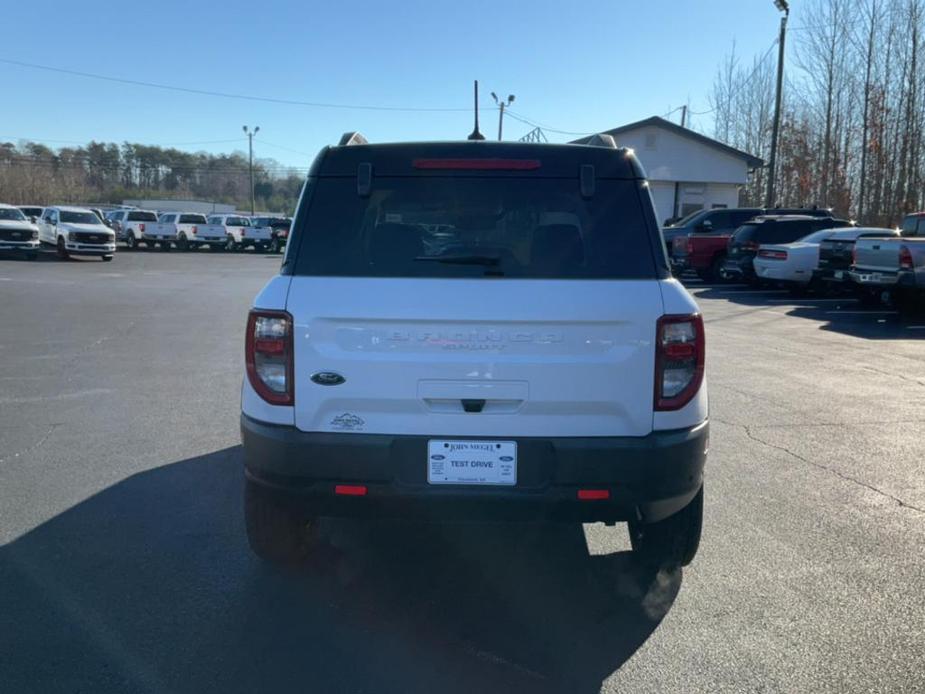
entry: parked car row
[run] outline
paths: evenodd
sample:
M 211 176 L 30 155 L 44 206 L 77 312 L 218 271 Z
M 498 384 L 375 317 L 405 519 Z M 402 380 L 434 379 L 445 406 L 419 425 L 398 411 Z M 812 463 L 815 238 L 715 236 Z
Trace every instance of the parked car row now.
M 735 280 L 753 283 L 772 283 L 785 286 L 795 291 L 849 289 L 858 294 L 862 300 L 917 300 L 925 297 L 925 212 L 907 215 L 900 229 L 856 226 L 853 222 L 829 216 L 794 215 L 760 215 L 748 220 L 731 233 L 691 233 L 687 236 L 674 236 L 670 247 L 672 267 L 677 276 L 690 269 L 704 280 L 713 281 Z
M 236 214 L 217 214 L 208 216 L 196 213 L 169 212 L 158 215 L 152 210 L 131 209 L 127 210 L 115 210 L 106 215 L 106 222 L 130 249 L 159 247 L 166 251 L 173 247 L 186 251 L 208 246 L 211 250 L 223 249 L 233 251 L 250 247 L 260 251 L 282 252 L 288 237 L 291 220 L 285 217 L 258 216 L 252 217 Z
M 292 220 L 284 216 L 261 215 L 252 217 L 235 214 L 204 215 L 197 213 L 167 212 L 160 214 L 153 210 L 118 208 L 105 213 L 97 208 L 70 206 L 15 206 L 0 203 L 0 251 L 22 253 L 27 259 L 35 259 L 42 244 L 55 247 L 62 258 L 72 255 L 97 256 L 110 262 L 120 240 L 130 249 L 149 248 L 192 250 L 205 246 L 213 250 L 238 250 L 250 247 L 260 251 L 279 253 L 285 248 Z

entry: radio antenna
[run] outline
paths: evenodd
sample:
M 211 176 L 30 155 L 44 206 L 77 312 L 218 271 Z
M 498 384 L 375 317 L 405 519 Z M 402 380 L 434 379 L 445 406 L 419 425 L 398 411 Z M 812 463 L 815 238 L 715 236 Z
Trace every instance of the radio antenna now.
M 485 137 L 479 132 L 479 115 L 478 92 L 478 80 L 474 80 L 474 129 L 467 139 L 477 141 L 485 140 Z

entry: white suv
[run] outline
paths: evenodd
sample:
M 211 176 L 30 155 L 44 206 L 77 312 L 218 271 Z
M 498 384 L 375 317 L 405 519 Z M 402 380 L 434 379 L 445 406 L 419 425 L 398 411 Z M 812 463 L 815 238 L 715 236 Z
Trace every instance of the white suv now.
M 257 296 L 247 324 L 241 424 L 246 478 L 245 521 L 252 550 L 276 563 L 298 560 L 307 550 L 312 520 L 320 516 L 391 515 L 474 520 L 543 519 L 629 523 L 633 548 L 649 563 L 674 566 L 691 562 L 699 543 L 703 509 L 702 481 L 709 438 L 703 322 L 694 300 L 671 276 L 643 169 L 630 150 L 616 148 L 610 136 L 596 136 L 589 145 L 469 142 L 368 145 L 346 135 L 342 146 L 326 148 L 315 161 L 301 198 L 281 270 Z

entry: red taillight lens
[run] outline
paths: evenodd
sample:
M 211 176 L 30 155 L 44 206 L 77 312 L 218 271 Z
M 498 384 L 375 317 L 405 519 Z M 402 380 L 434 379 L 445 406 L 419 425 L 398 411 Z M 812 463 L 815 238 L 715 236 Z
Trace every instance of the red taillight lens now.
M 759 243 L 753 241 L 749 241 L 744 244 L 744 249 L 748 251 L 758 251 L 760 247 Z
M 363 485 L 335 485 L 335 495 L 354 496 L 365 496 L 368 492 L 367 486 Z
M 145 225 L 144 223 L 140 223 L 138 226 L 140 231 L 143 233 L 145 230 Z
M 703 382 L 705 351 L 705 340 L 702 316 L 698 314 L 692 315 L 672 315 L 662 316 L 657 322 L 655 372 L 655 410 L 660 411 L 668 411 L 680 409 L 691 401 Z
M 689 235 L 686 239 L 686 251 L 688 255 L 693 255 L 693 243 L 692 239 Z
M 246 229 L 242 228 L 241 229 L 241 235 L 242 237 L 246 236 Z
M 914 267 L 912 255 L 910 249 L 906 246 L 901 246 L 899 256 L 899 266 L 900 270 L 913 270 Z
M 196 226 L 192 226 L 191 231 L 192 234 L 195 235 L 198 233 L 198 227 Z
M 610 497 L 610 492 L 606 489 L 579 489 L 577 492 L 577 498 L 584 501 L 597 500 L 608 500 Z
M 291 315 L 283 311 L 274 311 L 252 310 L 248 318 L 245 350 L 247 374 L 250 384 L 261 398 L 273 405 L 292 405 L 294 401 L 293 374 L 293 328 Z
M 533 170 L 541 168 L 541 161 L 532 159 L 469 158 L 459 159 L 416 159 L 412 161 L 413 168 L 428 170 Z
M 787 251 L 772 250 L 766 249 L 760 249 L 758 252 L 758 257 L 762 258 L 780 260 L 787 260 L 788 256 Z

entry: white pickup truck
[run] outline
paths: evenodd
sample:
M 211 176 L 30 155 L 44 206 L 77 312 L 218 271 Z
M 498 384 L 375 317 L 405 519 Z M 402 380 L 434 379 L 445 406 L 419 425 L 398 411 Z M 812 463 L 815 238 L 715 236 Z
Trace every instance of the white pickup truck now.
M 222 227 L 223 234 L 225 239 L 225 249 L 231 251 L 240 250 L 250 245 L 258 250 L 266 250 L 272 242 L 272 228 L 257 228 L 252 226 L 250 221 L 247 217 L 231 214 L 211 215 L 208 219 L 208 228 L 217 227 Z
M 191 245 L 190 239 L 198 236 L 198 227 L 207 225 L 207 221 L 205 215 L 188 213 L 170 212 L 159 215 L 157 224 L 146 224 L 144 235 L 146 241 L 159 243 L 162 250 L 169 251 L 172 243 L 176 243 L 179 250 L 188 250 Z
M 914 280 L 914 268 L 925 266 L 925 212 L 908 214 L 903 220 L 900 236 L 888 238 L 859 238 L 855 244 L 853 265 L 849 277 L 856 285 L 862 298 L 878 301 L 891 296 L 895 299 L 895 294 L 907 284 L 910 271 Z
M 147 225 L 158 222 L 157 213 L 151 210 L 129 209 L 120 209 L 109 212 L 105 218 L 105 222 L 116 234 L 116 238 L 125 242 L 129 249 L 137 249 L 144 239 Z M 154 242 L 148 241 L 148 247 L 154 247 Z

